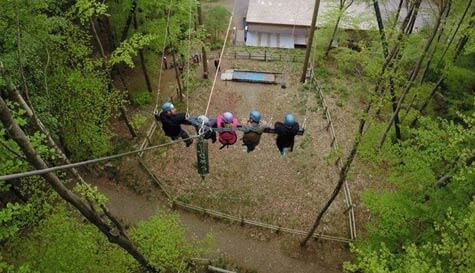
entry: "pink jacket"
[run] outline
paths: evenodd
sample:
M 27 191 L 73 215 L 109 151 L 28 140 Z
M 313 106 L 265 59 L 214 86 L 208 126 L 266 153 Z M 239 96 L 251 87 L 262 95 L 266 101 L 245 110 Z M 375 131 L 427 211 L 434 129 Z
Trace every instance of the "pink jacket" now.
M 222 131 L 224 132 L 219 132 L 219 140 L 221 144 L 226 145 L 232 145 L 236 143 L 237 139 L 237 135 L 236 131 Z M 218 115 L 217 120 L 217 128 L 224 128 L 223 126 L 225 122 L 223 117 L 222 115 Z M 235 129 L 238 125 L 238 120 L 234 117 L 233 120 L 231 124 L 231 128 Z

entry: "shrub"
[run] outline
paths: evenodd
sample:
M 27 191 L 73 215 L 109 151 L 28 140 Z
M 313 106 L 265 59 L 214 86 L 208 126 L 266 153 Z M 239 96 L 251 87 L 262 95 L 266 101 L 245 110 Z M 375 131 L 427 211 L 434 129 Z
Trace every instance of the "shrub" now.
M 203 242 L 198 241 L 192 242 L 186 238 L 184 227 L 180 224 L 177 215 L 167 215 L 162 212 L 158 212 L 155 216 L 144 222 L 142 222 L 131 232 L 131 236 L 137 243 L 144 254 L 156 268 L 163 272 L 181 272 L 183 269 L 183 260 L 202 255 L 209 249 L 210 238 Z
M 141 91 L 131 96 L 131 100 L 134 105 L 141 106 L 152 102 L 152 94 L 146 91 Z

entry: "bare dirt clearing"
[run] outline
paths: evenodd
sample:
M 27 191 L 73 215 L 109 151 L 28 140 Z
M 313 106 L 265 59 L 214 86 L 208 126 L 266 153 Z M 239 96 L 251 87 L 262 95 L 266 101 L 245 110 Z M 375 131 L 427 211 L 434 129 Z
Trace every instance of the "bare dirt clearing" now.
M 334 242 L 322 241 L 310 244 L 309 248 L 303 250 L 296 246 L 297 238 L 273 234 L 264 231 L 251 228 L 243 228 L 215 221 L 211 219 L 180 211 L 179 215 L 180 219 L 187 229 L 187 235 L 191 238 L 202 238 L 207 234 L 212 234 L 214 245 L 214 253 L 211 259 L 215 260 L 222 259 L 234 265 L 238 265 L 241 270 L 238 272 L 281 273 L 297 272 L 302 273 L 341 273 L 341 262 L 350 259 L 345 244 Z M 163 196 L 154 194 L 152 189 L 145 186 L 141 189 L 145 192 L 140 195 L 125 185 L 118 185 L 106 179 L 100 179 L 95 182 L 101 192 L 108 196 L 109 200 L 108 205 L 112 213 L 117 216 L 130 226 L 147 219 L 156 213 L 157 209 L 168 210 L 163 201 Z M 142 182 L 146 182 L 145 178 Z
M 325 121 L 315 107 L 317 103 L 312 92 L 299 90 L 298 86 L 296 66 L 285 63 L 287 67 L 284 71 L 288 89 L 281 89 L 279 85 L 266 85 L 218 81 L 211 102 L 209 116 L 213 117 L 223 111 L 232 111 L 244 123 L 250 110 L 257 109 L 263 113 L 265 120 L 270 121 L 280 120 L 288 112 L 295 113 L 301 124 L 307 112 L 306 135 L 297 138 L 294 152 L 283 158 L 278 154 L 273 135 L 264 135 L 260 144 L 255 152 L 249 154 L 243 151 L 239 143 L 227 149 L 219 150 L 220 144 L 210 145 L 209 150 L 211 174 L 203 181 L 197 174 L 195 167 L 196 152 L 194 148 L 186 148 L 180 144 L 170 149 L 153 151 L 146 155 L 146 160 L 157 176 L 170 187 L 174 195 L 182 201 L 252 219 L 297 229 L 306 229 L 312 224 L 317 210 L 326 200 L 333 190 L 336 179 L 336 170 L 331 160 L 330 137 L 324 129 Z M 344 196 L 340 195 L 323 220 L 323 224 L 318 232 L 346 237 L 348 233 L 347 219 L 344 213 Z M 227 60 L 223 62 L 223 69 L 234 67 L 281 72 L 283 63 L 272 63 L 238 60 Z M 190 112 L 195 115 L 204 113 L 209 92 L 209 87 L 192 92 L 190 99 Z M 313 105 L 305 111 L 307 105 Z

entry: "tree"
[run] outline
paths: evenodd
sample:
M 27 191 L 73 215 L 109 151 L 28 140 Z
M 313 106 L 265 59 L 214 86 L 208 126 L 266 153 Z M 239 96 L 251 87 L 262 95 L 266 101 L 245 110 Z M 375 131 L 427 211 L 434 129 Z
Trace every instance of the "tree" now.
M 204 45 L 201 47 L 202 51 L 202 55 L 203 73 L 203 77 L 204 79 L 208 79 L 208 69 L 207 62 L 208 62 L 206 50 L 205 46 Z M 197 15 L 198 23 L 199 27 L 203 28 L 203 18 L 202 20 L 203 14 L 202 16 L 201 0 L 198 0 L 197 9 Z
M 438 32 L 444 15 L 447 15 L 446 11 L 449 7 L 450 0 L 442 1 L 442 7 L 440 7 L 438 15 L 434 27 L 430 36 L 427 40 L 423 50 L 413 69 L 404 89 L 400 97 L 395 110 L 393 112 L 392 116 L 388 122 L 383 134 L 379 143 L 379 149 L 383 145 L 388 133 L 391 126 L 399 112 L 402 104 L 407 94 L 410 90 L 412 86 L 414 81 L 418 74 L 425 57 L 434 39 Z
M 100 230 L 108 239 L 111 243 L 115 243 L 121 247 L 137 260 L 138 263 L 151 272 L 158 272 L 142 254 L 130 240 L 123 229 L 119 225 L 114 227 L 114 223 L 107 223 L 100 217 L 92 207 L 82 201 L 80 197 L 67 188 L 59 179 L 55 174 L 49 173 L 41 175 L 59 195 L 66 201 L 75 207 L 80 213 Z M 21 129 L 15 122 L 4 100 L 0 96 L 0 108 L 1 120 L 9 135 L 20 147 L 29 163 L 38 169 L 42 169 L 47 168 L 47 165 L 34 149 Z
M 312 20 L 307 43 L 307 47 L 305 56 L 304 61 L 303 70 L 300 78 L 300 82 L 303 83 L 305 82 L 307 75 L 308 65 L 310 58 L 311 51 L 313 47 L 314 38 L 314 34 L 316 29 L 316 25 L 320 4 L 320 0 L 316 0 L 315 3 L 312 18 Z
M 348 9 L 354 2 L 354 0 L 339 0 L 337 18 L 335 24 L 329 43 L 325 52 L 325 56 L 327 57 L 331 48 L 341 20 L 344 15 Z

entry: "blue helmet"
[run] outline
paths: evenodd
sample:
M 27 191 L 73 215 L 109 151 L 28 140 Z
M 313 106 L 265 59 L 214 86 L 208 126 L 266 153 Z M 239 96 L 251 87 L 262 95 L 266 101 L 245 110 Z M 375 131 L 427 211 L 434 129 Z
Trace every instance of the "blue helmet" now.
M 173 104 L 170 102 L 165 102 L 161 107 L 162 111 L 165 111 L 166 112 L 171 110 L 175 108 Z
M 253 111 L 251 112 L 250 113 L 250 118 L 249 116 L 250 120 L 251 120 L 257 123 L 259 123 L 261 119 L 261 113 L 257 111 Z
M 286 114 L 284 118 L 284 125 L 289 126 L 295 125 L 296 121 L 295 117 L 291 114 Z
M 232 123 L 234 118 L 233 114 L 230 112 L 225 112 L 223 115 L 223 117 L 224 121 L 228 123 Z

